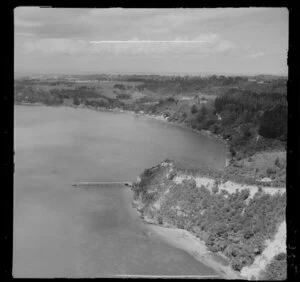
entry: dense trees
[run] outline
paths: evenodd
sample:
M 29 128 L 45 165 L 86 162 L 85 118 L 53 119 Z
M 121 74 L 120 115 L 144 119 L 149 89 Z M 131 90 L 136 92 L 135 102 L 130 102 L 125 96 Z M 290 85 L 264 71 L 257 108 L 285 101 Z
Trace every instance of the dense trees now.
M 286 140 L 287 116 L 287 103 L 285 95 L 278 93 L 258 93 L 247 91 L 242 92 L 238 91 L 230 91 L 216 98 L 215 103 L 215 110 L 223 117 L 222 124 L 225 130 L 229 127 L 237 127 L 242 124 L 248 124 L 248 128 L 244 128 L 246 132 L 243 132 L 244 136 L 250 138 L 251 134 L 250 127 L 254 128 L 259 127 L 258 133 L 265 138 L 272 138 L 284 141 Z
M 125 85 L 121 84 L 115 84 L 114 87 L 115 88 L 122 90 L 126 90 L 126 89 Z
M 237 157 L 241 158 L 250 155 L 257 151 L 273 148 L 281 142 L 285 142 L 287 135 L 287 104 L 286 95 L 279 93 L 260 93 L 248 91 L 231 90 L 216 98 L 214 103 L 216 111 L 221 117 L 219 132 L 224 138 L 229 139 L 230 146 L 234 151 L 239 153 Z M 265 138 L 278 140 L 279 143 L 267 141 Z M 258 141 L 257 137 L 258 133 L 262 138 Z
M 230 194 L 223 190 L 221 194 L 218 187 L 218 181 L 212 189 L 212 193 L 203 186 L 200 188 L 196 187 L 195 179 L 185 180 L 180 184 L 176 184 L 164 175 L 168 169 L 159 166 L 146 170 L 141 176 L 141 182 L 132 188 L 135 195 L 140 197 L 145 205 L 144 213 L 148 215 L 148 210 L 155 201 L 164 194 L 167 188 L 170 192 L 164 198 L 160 210 L 150 216 L 160 218 L 160 222 L 167 222 L 179 228 L 183 228 L 194 232 L 196 236 L 200 237 L 205 240 L 207 247 L 213 252 L 222 252 L 227 256 L 233 269 L 239 271 L 245 266 L 252 264 L 256 256 L 262 253 L 265 247 L 264 242 L 275 234 L 277 226 L 285 219 L 285 215 L 286 199 L 285 194 L 277 194 L 273 195 L 267 194 L 260 190 L 251 199 L 249 190 L 245 189 Z M 271 278 L 273 272 L 280 276 L 276 271 L 282 272 L 284 261 L 284 256 L 279 256 L 270 266 L 268 272 Z M 181 172 L 177 168 L 173 166 L 173 175 Z
M 287 109 L 286 105 L 278 105 L 269 110 L 265 112 L 264 112 L 260 119 L 259 126 L 259 134 L 264 137 L 269 138 L 280 139 L 278 140 L 286 141 L 287 137 Z

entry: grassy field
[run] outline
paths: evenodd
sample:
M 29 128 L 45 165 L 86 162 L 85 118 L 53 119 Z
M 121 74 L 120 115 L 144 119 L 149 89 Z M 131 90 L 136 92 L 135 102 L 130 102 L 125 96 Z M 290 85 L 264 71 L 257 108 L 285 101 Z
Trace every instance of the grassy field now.
M 141 82 L 114 81 L 84 82 L 85 81 L 79 82 L 72 82 L 62 83 L 60 82 L 55 84 L 54 82 L 40 81 L 42 82 L 37 82 L 32 85 L 32 89 L 39 91 L 43 91 L 47 92 L 55 90 L 60 90 L 58 91 L 67 90 L 75 90 L 84 87 L 98 93 L 102 96 L 106 97 L 110 99 L 116 99 L 118 94 L 122 94 L 126 93 L 131 95 L 131 102 L 147 95 L 153 96 L 153 93 L 145 93 L 145 94 L 141 92 L 136 90 L 134 87 L 141 84 Z M 114 87 L 116 84 L 120 84 L 124 85 L 127 89 L 122 91 Z
M 57 90 L 63 90 L 65 89 L 72 90 L 76 89 L 76 85 L 74 84 L 71 85 L 67 84 L 52 85 L 48 84 L 36 84 L 34 87 L 35 89 L 44 91 Z

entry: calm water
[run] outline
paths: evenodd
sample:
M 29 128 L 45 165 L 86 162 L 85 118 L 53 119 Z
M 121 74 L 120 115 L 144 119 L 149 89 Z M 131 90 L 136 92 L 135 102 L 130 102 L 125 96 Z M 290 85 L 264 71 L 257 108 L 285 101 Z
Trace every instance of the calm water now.
M 218 142 L 166 123 L 144 117 L 137 118 L 131 115 L 105 112 L 97 112 L 85 109 L 15 106 L 15 129 L 14 133 L 15 145 L 14 208 L 14 236 L 13 273 L 14 277 L 98 277 L 119 274 L 152 275 L 214 275 L 214 271 L 203 265 L 184 252 L 167 245 L 152 236 L 130 206 L 130 191 L 120 187 L 82 188 L 70 186 L 77 180 L 132 181 L 145 169 L 157 164 L 166 158 L 190 162 L 200 165 L 212 165 L 220 168 L 224 163 L 224 147 Z

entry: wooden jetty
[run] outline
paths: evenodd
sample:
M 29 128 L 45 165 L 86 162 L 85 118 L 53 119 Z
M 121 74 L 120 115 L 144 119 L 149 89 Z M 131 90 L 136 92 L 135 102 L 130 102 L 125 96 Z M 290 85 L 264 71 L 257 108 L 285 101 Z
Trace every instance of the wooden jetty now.
M 74 186 L 91 186 L 108 185 L 120 185 L 120 184 L 122 185 L 131 187 L 132 186 L 132 182 L 127 181 L 125 182 L 78 182 L 71 185 Z
M 136 275 L 129 275 L 123 274 L 125 275 L 114 275 L 111 277 L 122 278 L 151 278 L 149 279 L 157 278 L 168 279 L 172 278 L 179 279 L 206 279 L 206 278 L 210 279 L 214 278 L 215 279 L 220 279 L 222 278 L 218 275 L 176 275 Z

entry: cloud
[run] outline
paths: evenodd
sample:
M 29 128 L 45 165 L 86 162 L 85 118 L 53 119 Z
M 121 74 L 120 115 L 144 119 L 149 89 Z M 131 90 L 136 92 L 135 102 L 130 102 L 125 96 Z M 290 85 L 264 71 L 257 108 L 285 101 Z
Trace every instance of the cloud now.
M 254 58 L 263 56 L 267 53 L 263 52 L 256 52 L 258 53 L 253 53 L 249 55 L 249 57 Z
M 213 63 L 216 70 L 234 68 L 242 70 L 266 69 L 273 70 L 282 68 L 286 53 L 288 40 L 288 10 L 280 8 L 245 8 L 193 9 L 87 9 L 51 8 L 47 9 L 20 7 L 14 10 L 15 29 L 14 48 L 17 65 L 24 68 L 29 68 L 35 63 L 37 68 L 42 67 L 47 68 L 51 65 L 54 70 L 69 65 L 71 70 L 75 64 L 79 68 L 86 63 L 86 68 L 115 68 L 134 69 L 136 65 L 141 69 L 155 67 L 153 63 L 154 58 L 161 58 L 166 64 L 158 64 L 157 69 L 171 69 L 186 70 L 204 68 L 213 69 Z M 241 59 L 245 59 L 243 64 L 235 63 Z M 102 43 L 95 44 L 91 41 L 102 41 Z M 185 63 L 177 64 L 180 59 Z M 129 41 L 123 43 L 117 41 Z M 148 64 L 145 68 L 145 60 Z
M 129 40 L 124 41 L 120 40 L 115 41 L 111 40 L 93 41 L 79 40 L 64 38 L 40 39 L 28 41 L 24 43 L 24 49 L 26 53 L 32 53 L 37 52 L 45 54 L 67 54 L 71 55 L 104 54 L 108 53 L 116 55 L 154 55 L 163 54 L 167 55 L 174 54 L 184 54 L 188 55 L 197 54 L 213 54 L 232 50 L 235 46 L 232 42 L 221 39 L 219 35 L 213 33 L 211 34 L 203 34 L 191 39 L 184 37 L 177 37 L 172 40 L 141 40 L 135 37 Z
M 126 9 L 119 8 L 103 9 L 46 8 L 30 7 L 19 7 L 14 10 L 16 32 L 30 32 L 41 38 L 67 38 L 88 39 L 97 36 L 101 39 L 108 38 L 121 39 L 134 36 L 160 36 L 156 39 L 166 38 L 170 39 L 174 36 L 182 34 L 187 34 L 191 35 L 200 31 L 203 22 L 220 20 L 224 25 L 224 19 L 232 19 L 263 10 L 262 8 L 240 8 L 236 9 L 232 8 L 220 9 Z
M 27 36 L 31 37 L 35 36 L 35 35 L 29 32 L 17 32 L 16 31 L 15 36 L 24 36 L 29 37 Z
M 231 50 L 236 48 L 235 44 L 227 40 L 223 40 L 225 41 L 222 41 L 218 44 L 215 46 L 215 51 L 220 52 L 230 51 Z
M 25 28 L 31 28 L 35 27 L 40 26 L 43 24 L 39 22 L 29 21 L 24 20 L 20 19 L 16 18 L 18 19 L 15 19 L 14 24 L 16 28 L 20 28 L 18 27 Z
M 192 39 L 190 39 L 183 37 L 178 37 L 173 40 L 139 40 L 135 38 L 131 40 L 123 41 L 90 41 L 93 45 L 92 51 L 96 53 L 104 51 L 111 52 L 118 54 L 124 53 L 131 54 L 158 54 L 162 53 L 171 54 L 191 54 L 223 52 L 233 49 L 235 46 L 233 43 L 225 40 L 221 40 L 217 34 L 203 34 Z
M 25 52 L 28 53 L 33 53 L 38 52 L 46 54 L 53 54 L 57 53 L 68 54 L 77 54 L 86 52 L 89 48 L 89 44 L 85 41 L 81 40 L 74 40 L 57 38 L 55 39 L 44 39 L 27 42 L 24 43 Z

